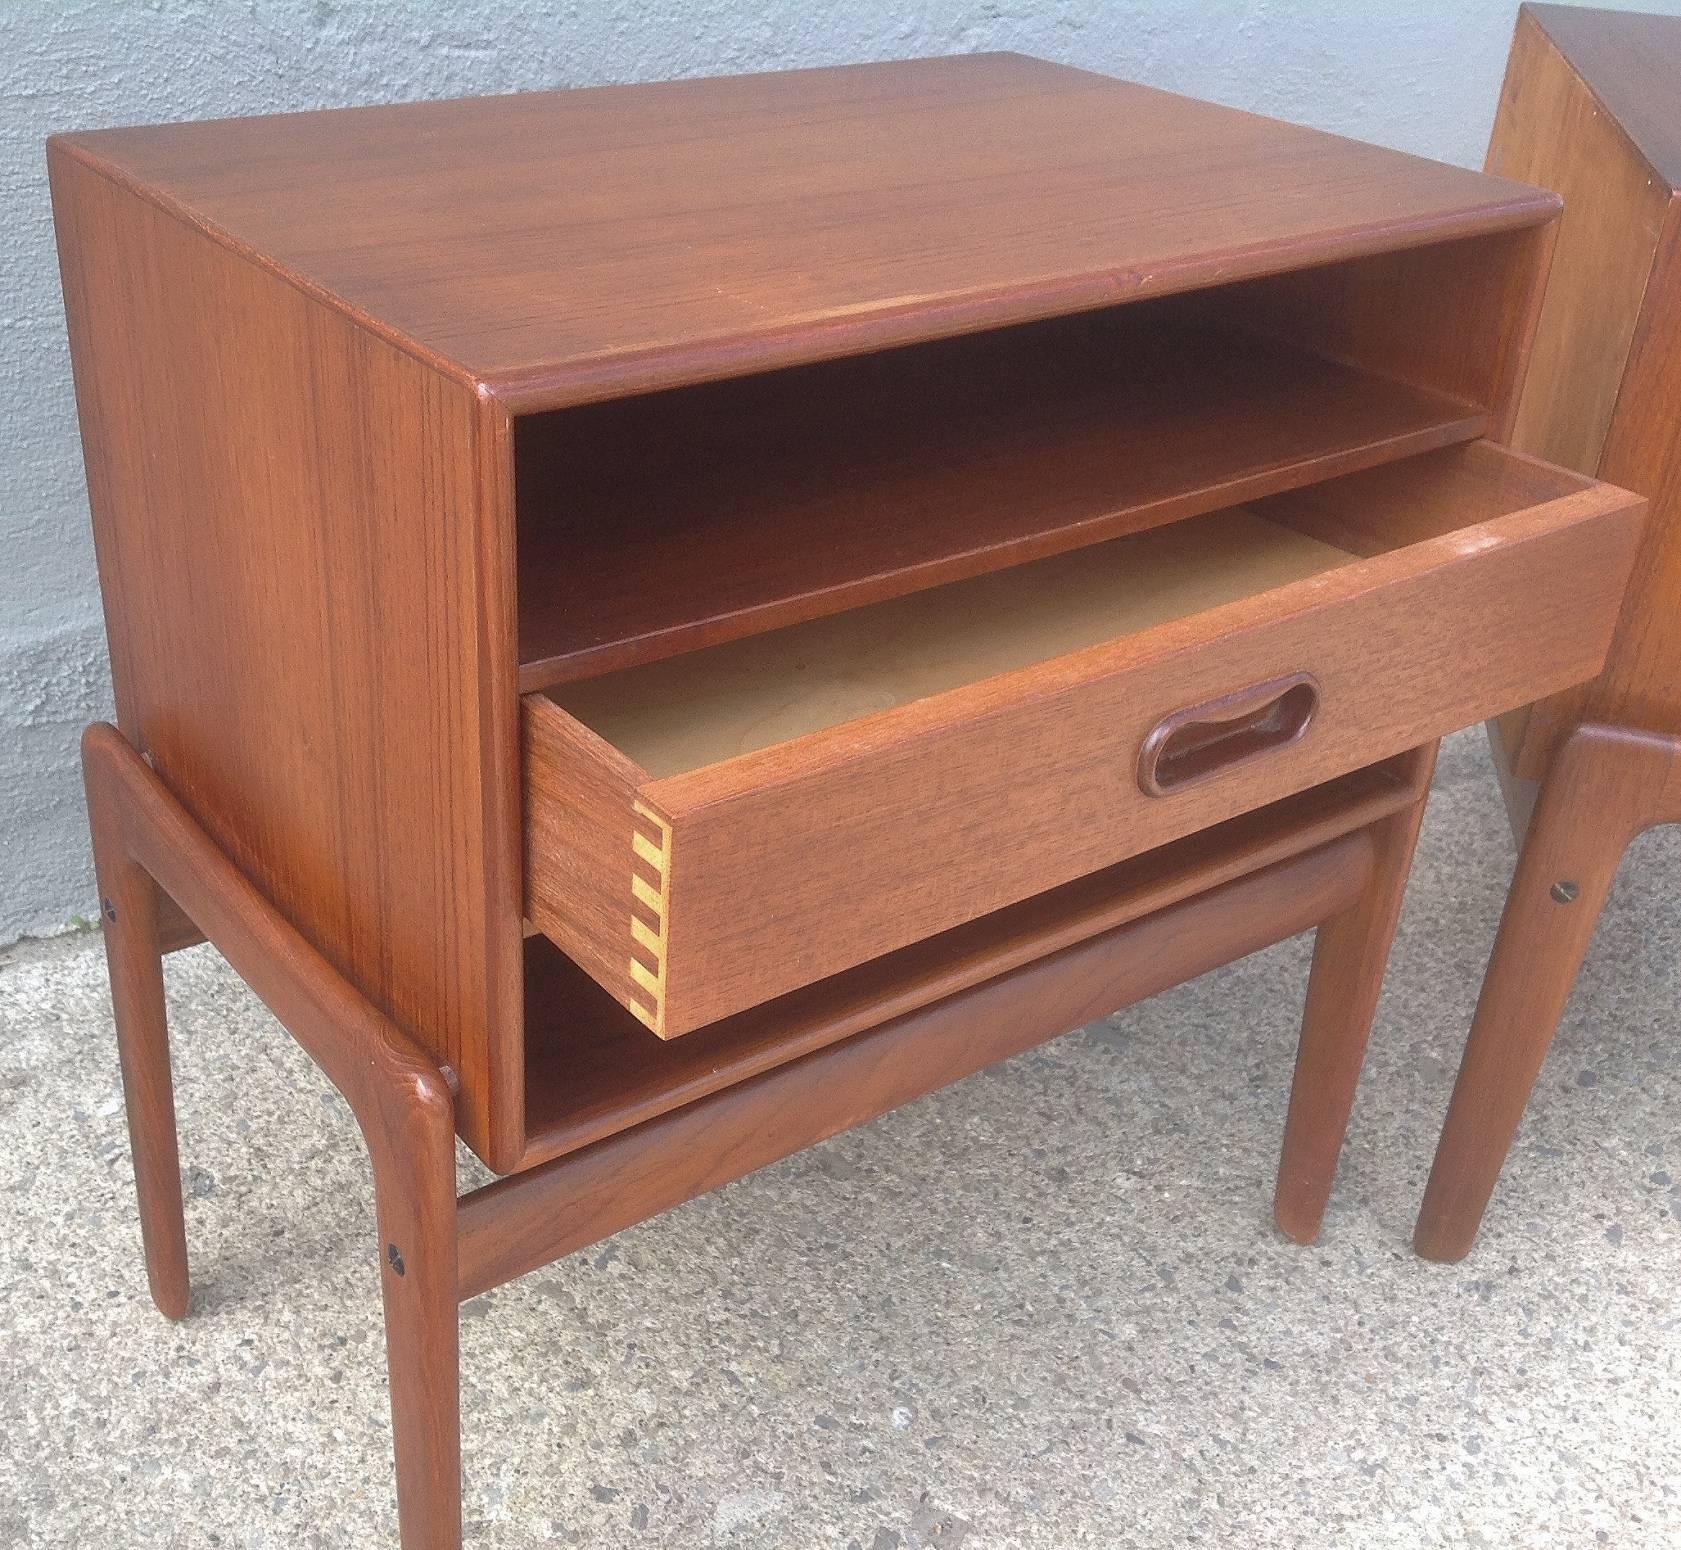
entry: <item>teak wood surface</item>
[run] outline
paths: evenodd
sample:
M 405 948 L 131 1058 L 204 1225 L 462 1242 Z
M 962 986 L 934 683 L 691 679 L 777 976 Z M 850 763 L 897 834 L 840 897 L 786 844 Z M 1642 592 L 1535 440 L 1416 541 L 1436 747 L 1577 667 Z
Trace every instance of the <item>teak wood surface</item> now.
M 1681 727 L 1681 532 L 1681 452 L 1674 428 L 1681 420 L 1681 111 L 1675 107 L 1676 70 L 1681 67 L 1681 19 L 1556 6 L 1525 6 L 1521 15 L 1488 157 L 1490 168 L 1547 184 L 1564 194 L 1568 204 L 1511 444 L 1523 450 L 1648 496 L 1653 510 L 1604 673 L 1506 723 L 1505 742 L 1519 778 L 1539 779 L 1558 743 L 1582 721 L 1668 732 Z
M 1320 927 L 1278 1179 L 1278 1224 L 1310 1239 L 1330 1189 L 1438 735 L 1597 672 L 1638 535 L 1638 499 L 1479 441 L 1509 433 L 1554 242 L 1554 194 L 1018 56 L 985 56 L 58 136 L 48 152 L 120 729 L 93 728 L 83 746 L 148 1267 L 159 1307 L 181 1315 L 189 1290 L 160 973 L 161 949 L 207 936 L 346 1094 L 375 1163 L 404 1550 L 458 1550 L 460 1519 L 456 1300 L 1155 990 L 1299 930 Z M 981 579 L 1008 595 L 1008 570 L 1242 501 L 1305 546 L 1346 550 L 1348 562 L 993 670 L 871 713 L 655 778 L 542 691 L 793 625 Z M 453 1134 L 507 1178 L 456 1201 Z M 1236 561 L 1216 545 L 1183 562 L 1193 593 Z
M 518 1093 L 520 898 L 516 705 L 512 698 L 511 571 L 497 571 L 497 431 L 475 395 L 70 155 L 56 154 L 51 168 L 77 389 L 119 722 L 212 837 L 318 950 L 465 1082 L 457 1117 L 476 1151 L 495 1159 L 518 1149 L 517 1131 L 495 1133 L 492 1092 Z
M 221 951 L 346 1097 L 367 1141 L 375 1173 L 379 1236 L 375 1252 L 385 1299 L 402 1550 L 461 1550 L 458 1302 L 996 1061 L 1236 957 L 1323 922 L 1280 1167 L 1276 1214 L 1280 1228 L 1304 1243 L 1315 1237 L 1342 1141 L 1399 895 L 1435 749 L 1410 754 L 1390 771 L 1300 805 L 1260 832 L 1239 833 L 1116 883 L 1105 920 L 1084 893 L 1049 900 L 1000 924 L 992 970 L 964 971 L 965 952 L 984 964 L 988 950 L 979 939 L 951 954 L 952 976 L 937 999 L 895 1006 L 884 996 L 859 1030 L 456 1199 L 451 1084 L 430 1058 L 329 966 L 240 873 L 115 728 L 96 724 L 83 739 L 84 761 L 148 1274 L 159 1309 L 177 1319 L 188 1312 L 190 1291 L 158 927 L 163 894 Z
M 1095 309 L 1185 302 L 1241 356 L 1258 333 L 1352 384 L 1344 411 L 1295 406 L 1270 459 L 1251 430 L 1253 477 L 1183 458 L 1148 493 L 1160 515 L 1205 508 L 1223 487 L 1252 496 L 1504 425 L 1541 291 L 1557 198 L 1529 188 L 1034 60 L 985 57 L 61 135 L 48 148 L 121 727 L 193 814 L 323 955 L 457 1077 L 460 1133 L 499 1172 L 526 1158 L 520 622 L 573 571 L 601 576 L 615 568 L 599 537 L 569 547 L 540 475 L 564 405 L 733 377 Z M 812 612 L 800 599 L 845 581 L 828 609 L 1069 546 L 1054 507 L 1009 534 L 1006 500 L 971 506 L 985 558 L 879 553 L 885 535 L 920 527 L 885 489 L 848 557 L 759 583 L 756 627 Z M 648 617 L 715 621 L 741 614 L 732 544 L 706 569 L 649 572 Z M 1228 440 L 1197 408 L 1215 381 L 1182 366 L 1184 447 Z M 1081 395 L 1076 353 L 1066 352 L 1075 400 L 1118 427 L 1127 401 Z M 1438 406 L 1422 419 L 1390 416 L 1398 384 Z M 961 438 L 939 465 L 958 483 L 969 461 Z M 646 658 L 629 619 L 620 664 Z M 1234 793 L 1225 815 L 1284 791 Z M 1119 512 L 1141 495 L 1098 491 Z
M 936 337 L 1547 220 L 1557 200 L 1532 188 L 1021 55 L 993 54 L 93 132 L 59 140 L 60 153 L 88 164 L 395 344 L 522 412 Z
M 1218 306 L 1222 292 L 1159 300 L 853 358 L 600 403 L 520 422 L 520 688 L 538 689 L 1055 554 L 1486 433 L 1494 385 L 1423 366 L 1406 382 L 1257 331 L 1270 314 L 1256 302 Z M 717 579 L 703 593 L 686 584 L 697 570 Z
M 1489 169 L 1555 188 L 1566 200 L 1553 272 L 1514 429 L 1514 445 L 1647 495 L 1652 507 L 1604 671 L 1586 683 L 1502 719 L 1492 740 L 1522 848 L 1414 1239 L 1431 1258 L 1458 1258 L 1469 1251 L 1626 845 L 1640 829 L 1681 818 L 1672 771 L 1681 753 L 1681 203 L 1681 19 L 1548 5 L 1525 7 L 1520 15 L 1488 158 Z
M 529 1163 L 543 1162 L 983 982 L 1300 852 L 1418 805 L 1426 792 L 1418 761 L 1408 755 L 1316 787 L 866 964 L 673 1041 L 651 1042 L 647 1029 L 572 961 L 538 937 L 528 955 Z
M 1494 714 L 1536 683 L 1573 684 L 1602 660 L 1639 531 L 1639 500 L 1478 443 L 1274 498 L 1263 509 L 1276 521 L 1313 523 L 1316 532 L 1387 530 L 1402 546 L 1218 605 L 693 770 L 655 779 L 543 695 L 526 698 L 528 910 L 533 921 L 663 1037 L 674 1037 L 929 935 Z M 1318 681 L 1320 703 L 1311 733 L 1235 774 L 1162 800 L 1140 789 L 1136 760 L 1155 726 L 1181 710 L 1305 670 Z M 907 656 L 927 662 L 930 643 L 910 635 Z M 1500 498 L 1519 509 L 1476 522 Z M 1464 531 L 1431 529 L 1469 519 Z

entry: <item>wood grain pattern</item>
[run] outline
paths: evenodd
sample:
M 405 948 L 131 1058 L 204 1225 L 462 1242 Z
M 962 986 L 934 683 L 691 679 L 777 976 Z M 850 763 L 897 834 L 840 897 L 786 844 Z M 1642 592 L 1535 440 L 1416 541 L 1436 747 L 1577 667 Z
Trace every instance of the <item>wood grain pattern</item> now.
M 1630 354 L 1619 387 L 1617 406 L 1599 456 L 1599 467 L 1651 496 L 1652 518 L 1647 525 L 1604 670 L 1596 679 L 1531 708 L 1517 773 L 1532 780 L 1545 774 L 1553 751 L 1583 722 L 1664 731 L 1681 728 L 1681 627 L 1676 611 L 1681 592 L 1681 441 L 1674 430 L 1681 421 L 1681 198 L 1671 198 Z
M 1577 681 L 1601 661 L 1633 551 L 1635 507 L 1603 522 L 1605 502 L 1592 494 L 1565 498 L 1550 517 L 1502 518 L 1509 542 L 1486 530 L 1481 553 L 1454 534 L 1031 669 L 645 787 L 642 798 L 667 816 L 675 832 L 668 959 L 668 1033 L 682 1030 L 1311 784 L 1436 736 L 1529 697 L 1531 683 Z M 1169 712 L 1256 683 L 1305 669 L 1321 683 L 1321 708 L 1312 735 L 1224 781 L 1211 781 L 1164 802 L 1139 795 L 1132 773 L 1145 736 Z M 868 902 L 836 919 L 831 901 L 842 896 Z M 1054 803 L 1025 799 L 1050 790 Z
M 530 1166 L 596 1141 L 778 1065 L 1015 969 L 1044 956 L 1379 821 L 1421 800 L 1418 770 L 1393 760 L 1314 788 L 750 1010 L 681 1038 L 659 1042 L 582 970 L 539 935 L 527 942 L 528 1150 L 521 1166 Z
M 1681 57 L 1681 17 L 1588 7 L 1539 4 L 1523 6 L 1523 12 L 1570 61 L 1573 71 L 1584 81 L 1656 174 L 1672 188 L 1681 187 L 1681 121 L 1676 112 L 1676 63 Z
M 495 587 L 497 521 L 480 520 L 486 409 L 472 394 L 56 149 L 51 164 L 90 493 L 121 727 L 215 840 L 338 971 L 463 1078 L 462 1133 L 485 1158 L 506 1162 L 519 1146 L 518 831 L 507 797 L 518 774 L 512 724 L 512 622 Z M 493 1063 L 505 1103 L 493 1105 Z
M 397 1474 L 398 1515 L 404 1550 L 460 1550 L 461 1523 L 455 1144 L 452 1092 L 429 1054 L 339 975 L 233 864 L 114 727 L 96 723 L 83 735 L 83 764 L 102 880 L 115 889 L 116 920 L 105 919 L 149 1273 L 160 1308 L 178 1318 L 186 1311 L 189 1290 L 155 911 L 144 895 L 162 888 L 181 906 L 344 1096 L 358 1123 L 372 1162 Z
M 547 714 L 538 699 L 527 699 L 524 706 L 527 912 L 625 1006 L 634 1006 L 645 1021 L 657 1026 L 661 1010 L 631 978 L 634 922 L 663 927 L 665 915 L 650 916 L 646 890 L 663 899 L 666 883 L 635 857 L 637 793 L 645 777 L 630 761 L 582 724 L 567 717 Z
M 674 1036 L 1224 819 L 1403 750 L 1593 672 L 1601 661 L 1636 540 L 1642 502 L 1624 493 L 1554 473 L 1554 498 L 1207 611 L 683 774 L 639 783 L 636 798 L 672 826 L 664 1036 Z M 1174 710 L 1302 670 L 1319 679 L 1322 703 L 1311 735 L 1235 773 L 1164 800 L 1143 796 L 1134 779 L 1139 748 L 1153 727 Z M 1370 502 L 1449 513 L 1457 468 L 1471 493 L 1488 489 L 1487 467 L 1512 455 L 1484 448 L 1439 453 L 1381 470 L 1265 503 L 1275 521 L 1340 500 L 1354 513 Z M 572 863 L 532 842 L 529 902 L 533 922 L 567 947 L 569 922 L 553 905 Z M 1537 465 L 1517 463 L 1504 488 L 1532 494 Z M 527 714 L 569 720 L 553 701 L 533 696 Z M 551 826 L 534 795 L 529 830 Z M 532 791 L 554 776 L 533 770 Z M 837 914 L 834 899 L 857 901 Z
M 1442 165 L 1018 55 L 988 55 L 87 133 L 67 148 L 147 187 L 181 214 L 414 351 L 492 388 L 511 408 L 524 411 L 974 330 L 1381 250 L 1543 222 L 1555 212 L 1553 197 Z
M 1565 209 L 1511 445 L 1589 474 L 1597 468 L 1651 267 L 1651 253 L 1669 196 L 1611 118 L 1548 38 L 1529 7 L 1519 18 L 1487 159 L 1488 169 L 1527 182 L 1539 182 L 1564 195 Z
M 59 137 L 51 151 L 123 725 L 232 856 L 349 978 L 458 1072 L 462 1133 L 496 1167 L 522 1155 L 520 764 L 512 616 L 560 579 L 600 571 L 573 554 L 516 553 L 511 507 L 536 445 L 514 416 L 1093 309 L 1317 265 L 1419 280 L 1390 306 L 1410 319 L 1362 352 L 1363 388 L 1316 412 L 1302 399 L 1279 446 L 1196 477 L 1183 460 L 1144 501 L 1199 501 L 1243 478 L 1291 481 L 1477 428 L 1438 396 L 1483 395 L 1494 378 L 1466 359 L 1523 333 L 1510 256 L 1540 243 L 1557 201 L 1519 187 L 1036 61 L 1000 56 Z M 667 986 L 687 952 L 678 933 L 686 836 L 674 831 L 660 905 L 613 906 L 632 944 L 615 958 L 627 987 Z M 831 566 L 829 581 L 900 586 L 974 563 L 948 523 L 885 584 L 879 553 Z M 1041 510 L 983 540 L 993 565 L 1069 539 Z M 1284 409 L 1277 347 L 1249 344 L 1206 379 L 1241 386 L 1264 364 Z M 742 615 L 741 598 L 670 604 L 678 577 L 637 589 L 682 621 Z M 1267 416 L 1235 406 L 1218 435 L 1199 427 L 1199 450 L 1250 437 Z M 1366 317 L 1370 282 L 1320 289 Z M 1319 364 L 1295 381 L 1349 382 L 1349 369 Z M 777 972 L 805 977 L 823 966 L 804 949 Z M 874 530 L 917 530 L 881 500 Z M 654 791 L 641 792 L 653 830 L 673 816 Z M 606 940 L 568 901 L 580 939 Z M 1453 357 L 1441 341 L 1460 332 L 1476 346 Z M 800 593 L 776 581 L 767 608 Z M 711 560 L 735 583 L 727 544 Z
M 1576 728 L 1555 755 L 1539 793 L 1494 946 L 1415 1230 L 1417 1252 L 1431 1259 L 1458 1260 L 1470 1251 L 1624 852 L 1634 835 L 1655 824 L 1681 822 L 1681 737 L 1589 724 Z
M 1326 1092 L 1292 1122 L 1287 1185 L 1297 1201 L 1324 1201 L 1404 860 L 1393 840 L 1424 779 L 1417 743 L 1596 669 L 1633 543 L 1636 501 L 1475 447 L 1397 458 L 1504 428 L 1558 201 L 1546 193 L 1037 61 L 996 56 L 94 133 L 56 139 L 49 154 L 122 733 L 95 728 L 85 751 L 149 1264 L 159 1305 L 179 1312 L 188 1287 L 159 973 L 160 949 L 199 926 L 349 1098 L 373 1155 L 404 1550 L 459 1550 L 458 1298 L 1196 972 L 1323 920 L 1300 1084 Z M 1007 567 L 1260 494 L 1298 552 L 1346 530 L 1370 555 L 1138 629 L 1120 620 L 1043 654 L 971 666 L 898 707 L 658 777 L 520 682 L 647 657 Z M 1174 710 L 1310 670 L 1322 696 L 1308 737 L 1185 791 L 1148 796 L 1137 785 L 1139 741 Z M 453 1125 L 492 1167 L 525 1171 L 455 1202 Z M 520 936 L 525 912 L 578 960 Z
M 1489 422 L 1469 391 L 1487 385 L 1454 379 L 1462 399 L 1339 364 L 1246 331 L 1242 310 L 1222 309 L 1218 324 L 1202 321 L 1182 297 L 523 419 L 520 423 L 520 686 L 528 691 L 1047 556 L 1481 434 Z M 1413 338 L 1450 330 L 1458 353 L 1464 328 L 1419 287 L 1389 309 L 1409 318 Z M 1493 267 L 1464 254 L 1458 268 L 1498 316 Z
M 659 779 L 684 773 L 1094 646 L 1330 570 L 1351 560 L 1347 552 L 1241 507 L 1177 522 L 1086 549 L 560 687 L 546 697 L 623 754 L 647 777 Z
M 1288 524 L 1323 543 L 1355 555 L 1373 557 L 1462 533 L 1466 549 L 1475 549 L 1477 528 L 1550 503 L 1584 497 L 1591 504 L 1605 498 L 1606 488 L 1594 480 L 1483 441 L 1412 461 L 1392 469 L 1380 468 L 1254 503 L 1250 509 L 1263 519 Z M 1638 504 L 1638 499 L 1613 490 L 1610 504 Z
M 1372 847 L 1371 875 L 1357 898 L 1318 926 L 1274 1196 L 1274 1218 L 1281 1231 L 1298 1242 L 1311 1243 L 1317 1238 L 1334 1181 L 1410 871 L 1437 751 L 1433 744 L 1403 757 L 1406 783 L 1418 794 L 1413 802 L 1364 831 Z
M 1415 1232 L 1419 1253 L 1454 1260 L 1469 1252 L 1628 840 L 1643 827 L 1681 819 L 1681 629 L 1675 604 L 1681 595 L 1681 222 L 1681 95 L 1681 19 L 1547 6 L 1526 7 L 1520 19 L 1490 152 L 1490 166 L 1519 172 L 1566 193 L 1560 276 L 1549 299 L 1519 428 L 1522 443 L 1648 494 L 1652 507 L 1604 670 L 1598 678 L 1543 701 L 1494 729 L 1496 761 L 1521 851 Z
M 102 933 L 108 971 L 138 1209 L 149 1287 L 154 1304 L 169 1319 L 184 1320 L 190 1307 L 191 1287 L 163 970 L 162 891 L 134 855 L 127 836 L 131 822 L 100 763 L 101 734 L 95 729 L 88 732 L 89 750 L 83 761 L 89 820 L 100 899 Z
M 624 1131 L 585 1149 L 478 1189 L 460 1201 L 460 1296 L 470 1297 L 640 1220 L 1215 966 L 1294 934 L 1350 903 L 1366 881 L 1371 842 L 1358 832 L 1084 941 Z
M 1503 440 L 1518 396 L 1552 251 L 1556 222 L 1474 238 L 1381 252 L 1350 262 L 1309 267 L 1213 290 L 1198 297 L 1205 317 L 1239 318 L 1321 358 L 1329 358 L 1476 406 L 1485 416 L 1488 434 Z
M 1677 198 L 1673 91 L 1670 85 L 1681 71 L 1681 20 L 1571 8 L 1526 6 L 1520 16 L 1487 162 L 1490 169 L 1554 187 L 1568 200 L 1555 265 L 1514 435 L 1514 444 L 1565 465 L 1614 480 L 1653 498 L 1653 511 L 1603 676 L 1501 721 L 1499 732 L 1519 791 L 1545 773 L 1556 746 L 1583 720 L 1667 730 L 1681 724 L 1681 636 L 1669 623 L 1681 577 L 1681 459 L 1671 432 L 1681 394 L 1681 198 Z

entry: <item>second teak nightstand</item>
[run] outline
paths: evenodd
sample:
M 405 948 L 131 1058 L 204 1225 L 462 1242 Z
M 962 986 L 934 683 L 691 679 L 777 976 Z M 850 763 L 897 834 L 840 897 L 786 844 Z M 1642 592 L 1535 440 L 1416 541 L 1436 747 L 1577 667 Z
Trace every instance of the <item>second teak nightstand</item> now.
M 451 1550 L 460 1542 L 457 1301 L 1035 1043 L 1299 930 L 1319 928 L 1277 1195 L 1284 1230 L 1311 1239 L 1328 1196 L 1439 735 L 1587 678 L 1600 667 L 1638 534 L 1634 496 L 1501 449 L 1541 292 L 1557 200 L 1525 187 L 1017 56 L 990 56 L 95 133 L 55 139 L 50 160 L 120 728 L 90 731 L 86 766 L 148 1263 L 159 1306 L 182 1315 L 189 1292 L 160 970 L 163 949 L 207 935 L 346 1093 L 374 1157 L 404 1546 Z M 505 1179 L 456 1200 L 456 1134 Z

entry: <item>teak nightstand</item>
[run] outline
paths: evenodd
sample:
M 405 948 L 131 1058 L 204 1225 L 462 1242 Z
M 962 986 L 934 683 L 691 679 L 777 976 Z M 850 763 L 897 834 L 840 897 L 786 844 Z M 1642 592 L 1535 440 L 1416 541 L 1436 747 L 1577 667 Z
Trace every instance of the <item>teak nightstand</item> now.
M 457 1301 L 1131 1001 L 1306 928 L 1319 927 L 1277 1192 L 1278 1222 L 1301 1240 L 1317 1232 L 1353 1094 L 1438 736 L 1588 678 L 1600 668 L 1640 530 L 1637 497 L 1502 449 L 1550 255 L 1554 195 L 1023 57 L 989 56 L 96 133 L 54 140 L 51 170 L 121 728 L 89 731 L 86 766 L 148 1263 L 158 1305 L 178 1317 L 189 1299 L 159 950 L 207 935 L 345 1092 L 371 1146 L 379 1214 L 403 1544 L 458 1545 Z M 455 1135 L 506 1178 L 456 1199 Z
M 1568 203 L 1512 440 L 1516 446 L 1626 484 L 1651 498 L 1652 508 L 1606 668 L 1594 681 L 1501 718 L 1491 739 L 1521 852 L 1415 1233 L 1417 1249 L 1432 1258 L 1457 1259 L 1469 1251 L 1628 843 L 1655 824 L 1681 822 L 1681 287 L 1681 18 L 1544 4 L 1521 11 L 1488 157 L 1489 166 L 1561 191 Z

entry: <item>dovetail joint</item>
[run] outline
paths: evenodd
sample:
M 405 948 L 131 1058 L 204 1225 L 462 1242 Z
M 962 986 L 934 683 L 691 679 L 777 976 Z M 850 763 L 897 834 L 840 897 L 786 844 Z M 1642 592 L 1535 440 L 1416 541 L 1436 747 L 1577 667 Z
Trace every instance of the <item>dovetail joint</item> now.
M 630 933 L 631 947 L 628 963 L 630 993 L 626 1004 L 655 1034 L 665 1035 L 666 977 L 670 887 L 671 827 L 663 817 L 639 802 L 633 802 Z

